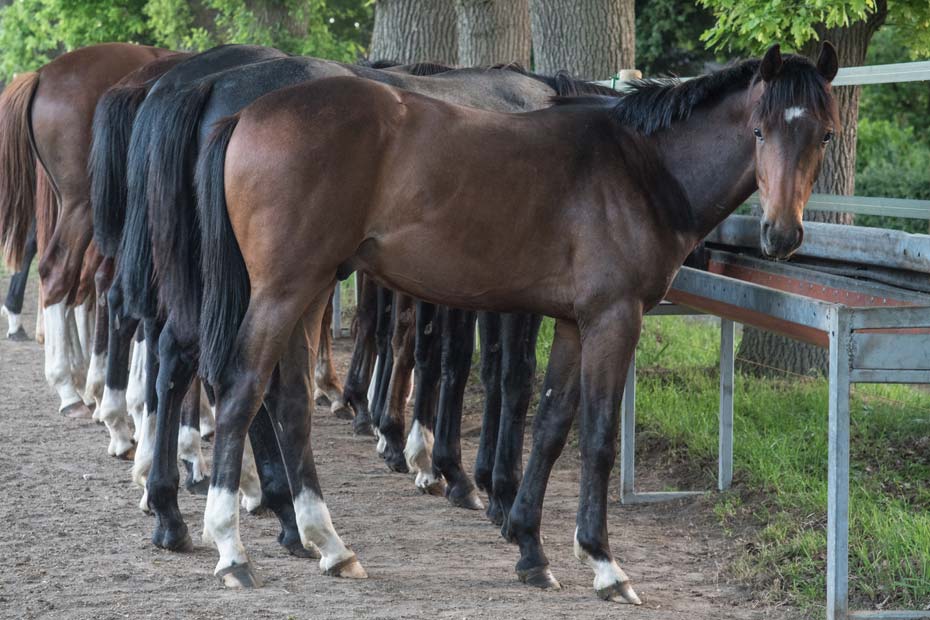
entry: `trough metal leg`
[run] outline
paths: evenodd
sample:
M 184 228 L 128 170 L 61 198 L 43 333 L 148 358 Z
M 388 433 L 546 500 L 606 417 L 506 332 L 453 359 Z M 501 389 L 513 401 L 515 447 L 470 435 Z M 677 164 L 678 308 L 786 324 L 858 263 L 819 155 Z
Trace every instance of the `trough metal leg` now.
M 829 344 L 828 494 L 827 551 L 827 620 L 846 620 L 848 616 L 848 525 L 849 479 L 849 404 L 850 382 L 850 346 L 851 332 L 849 315 L 841 309 L 836 309 L 833 314 Z
M 635 354 L 630 363 L 625 385 L 622 401 L 621 434 L 621 452 L 620 491 L 621 503 L 627 503 L 634 494 L 635 462 L 635 401 L 636 371 Z
M 733 475 L 733 427 L 734 411 L 733 407 L 734 383 L 734 340 L 735 328 L 733 320 L 721 318 L 720 361 L 720 389 L 718 459 L 718 490 L 723 491 L 730 488 Z

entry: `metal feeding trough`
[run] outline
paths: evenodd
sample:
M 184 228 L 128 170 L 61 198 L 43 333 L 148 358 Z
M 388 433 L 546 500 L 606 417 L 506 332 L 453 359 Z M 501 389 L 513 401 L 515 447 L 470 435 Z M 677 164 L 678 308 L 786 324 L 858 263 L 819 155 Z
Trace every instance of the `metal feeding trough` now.
M 851 383 L 930 383 L 930 236 L 888 230 L 805 222 L 805 240 L 794 261 L 776 262 L 758 259 L 759 221 L 755 218 L 735 215 L 723 223 L 706 239 L 711 249 L 707 271 L 682 267 L 664 302 L 652 314 L 711 314 L 721 317 L 721 364 L 719 464 L 718 489 L 728 489 L 732 478 L 734 321 L 776 332 L 829 349 L 827 619 L 832 620 L 851 618 L 930 618 L 930 612 L 848 611 L 849 394 Z M 631 367 L 623 407 L 621 451 L 621 502 L 636 503 L 680 498 L 696 492 L 642 493 L 634 492 L 635 418 L 635 367 Z

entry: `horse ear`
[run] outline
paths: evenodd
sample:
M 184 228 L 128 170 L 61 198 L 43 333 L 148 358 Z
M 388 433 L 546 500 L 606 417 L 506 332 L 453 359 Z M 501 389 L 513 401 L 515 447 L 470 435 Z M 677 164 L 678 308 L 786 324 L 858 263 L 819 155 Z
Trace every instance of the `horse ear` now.
M 782 58 L 779 45 L 775 44 L 770 47 L 763 58 L 761 64 L 759 71 L 764 81 L 768 82 L 774 79 L 782 67 Z
M 836 50 L 832 43 L 828 41 L 824 41 L 821 50 L 817 63 L 817 69 L 827 82 L 832 82 L 838 72 L 839 64 Z

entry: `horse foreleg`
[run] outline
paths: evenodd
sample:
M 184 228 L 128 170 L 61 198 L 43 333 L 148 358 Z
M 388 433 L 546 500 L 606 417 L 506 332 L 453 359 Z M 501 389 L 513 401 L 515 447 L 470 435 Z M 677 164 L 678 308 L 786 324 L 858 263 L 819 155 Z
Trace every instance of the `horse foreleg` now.
M 95 418 L 104 423 L 110 433 L 110 445 L 107 452 L 126 458 L 132 458 L 133 440 L 138 441 L 138 437 L 133 437 L 128 425 L 127 404 L 127 384 L 129 380 L 129 358 L 133 335 L 137 329 L 138 321 L 121 317 L 121 306 L 119 292 L 111 287 L 104 295 L 106 299 L 107 329 L 106 343 L 107 351 L 105 384 L 99 406 L 95 412 Z M 135 419 L 136 433 L 140 433 L 141 419 Z M 135 458 L 137 462 L 140 454 L 136 453 Z
M 332 352 L 333 336 L 332 331 L 333 307 L 331 299 L 323 316 L 320 332 L 320 340 L 317 353 L 317 360 L 314 375 L 315 388 L 314 393 L 314 399 L 317 405 L 324 406 L 329 406 L 332 414 L 339 418 L 348 420 L 353 418 L 353 414 L 346 405 L 343 395 L 344 390 L 337 376 L 332 359 Z M 334 291 L 334 295 L 339 293 L 338 284 Z
M 415 365 L 415 393 L 413 411 L 413 420 L 405 445 L 404 454 L 409 468 L 416 474 L 415 483 L 420 492 L 433 495 L 445 495 L 445 481 L 433 471 L 431 456 L 434 444 L 433 426 L 438 400 L 441 369 L 441 319 L 436 305 L 424 302 L 416 302 L 416 329 L 414 353 Z
M 478 314 L 478 324 L 480 345 L 481 379 L 485 394 L 484 409 L 478 450 L 475 464 L 474 477 L 477 488 L 485 492 L 489 501 L 486 514 L 490 521 L 499 525 L 503 518 L 501 508 L 493 493 L 492 479 L 495 461 L 495 456 L 501 413 L 501 361 L 502 357 L 501 328 L 501 313 L 483 312 Z
M 461 423 L 465 387 L 467 383 L 474 346 L 476 316 L 475 312 L 444 308 L 445 318 L 443 322 L 442 341 L 442 367 L 439 405 L 435 428 L 435 441 L 433 449 L 433 472 L 443 475 L 447 483 L 446 496 L 453 505 L 472 510 L 480 510 L 485 507 L 479 498 L 474 485 L 462 467 L 461 446 Z
M 490 502 L 499 506 L 498 519 L 491 518 L 496 524 L 501 524 L 504 514 L 509 513 L 522 477 L 524 432 L 526 415 L 532 393 L 536 367 L 535 345 L 541 320 L 539 315 L 515 314 L 503 314 L 502 319 L 502 365 L 501 384 L 502 400 L 493 471 Z
M 209 473 L 202 450 L 200 425 L 201 407 L 201 381 L 194 378 L 182 404 L 180 427 L 178 438 L 178 455 L 187 470 L 187 478 L 185 482 L 185 487 L 191 494 L 206 495 L 209 484 Z
M 578 329 L 574 323 L 558 321 L 548 367 L 533 427 L 533 445 L 524 476 L 511 509 L 505 517 L 501 533 L 506 540 L 519 545 L 521 557 L 515 568 L 520 580 L 536 587 L 558 589 L 560 585 L 549 569 L 549 563 L 542 547 L 540 531 L 544 495 L 552 468 L 564 448 L 580 400 L 580 366 L 581 350 Z
M 415 320 L 415 307 L 413 299 L 406 295 L 394 294 L 393 317 L 392 351 L 394 355 L 394 361 L 388 387 L 388 395 L 380 421 L 379 431 L 384 443 L 383 457 L 391 470 L 402 473 L 409 472 L 404 456 L 404 441 L 405 413 L 414 366 Z
M 380 422 L 387 406 L 388 387 L 393 370 L 394 360 L 392 340 L 394 324 L 393 319 L 393 291 L 379 286 L 377 306 L 378 310 L 375 337 L 378 357 L 374 375 L 373 394 L 370 394 L 373 428 L 378 439 L 377 452 L 382 455 L 386 449 L 386 441 L 380 434 Z
M 114 268 L 114 262 L 112 258 L 104 258 L 95 275 L 95 301 L 96 305 L 93 343 L 84 395 L 84 402 L 94 402 L 98 405 L 93 416 L 98 419 L 106 378 L 108 337 L 109 337 L 109 313 L 107 299 L 108 292 L 112 283 Z
M 363 274 L 357 273 L 359 296 L 354 325 L 354 347 L 344 389 L 344 400 L 354 410 L 353 431 L 359 435 L 372 435 L 371 420 L 368 392 L 374 370 L 376 354 L 375 343 L 375 328 L 377 320 L 377 295 L 375 287 Z

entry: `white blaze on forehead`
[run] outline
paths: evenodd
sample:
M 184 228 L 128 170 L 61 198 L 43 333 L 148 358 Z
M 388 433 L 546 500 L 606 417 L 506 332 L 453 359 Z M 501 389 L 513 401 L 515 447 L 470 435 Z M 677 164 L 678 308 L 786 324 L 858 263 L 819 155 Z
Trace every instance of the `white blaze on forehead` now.
M 785 110 L 785 122 L 790 123 L 794 120 L 803 116 L 806 112 L 805 108 L 795 106 Z

